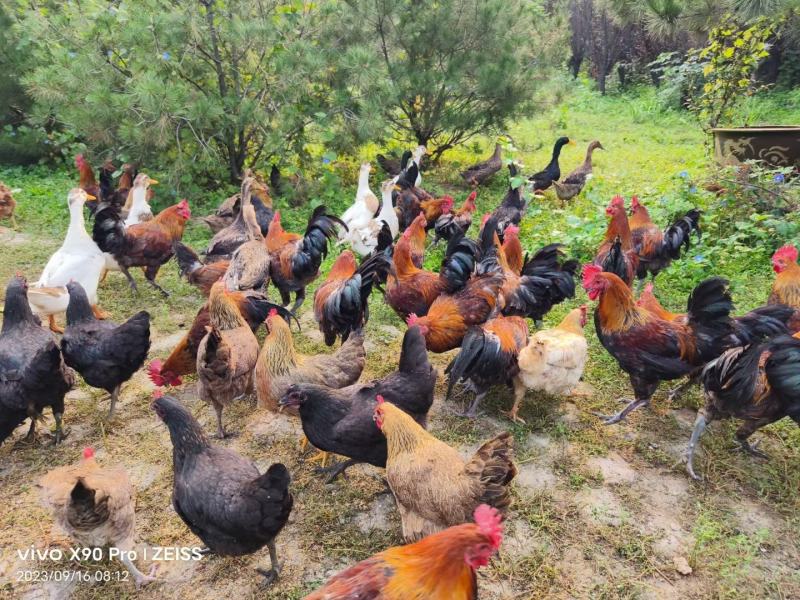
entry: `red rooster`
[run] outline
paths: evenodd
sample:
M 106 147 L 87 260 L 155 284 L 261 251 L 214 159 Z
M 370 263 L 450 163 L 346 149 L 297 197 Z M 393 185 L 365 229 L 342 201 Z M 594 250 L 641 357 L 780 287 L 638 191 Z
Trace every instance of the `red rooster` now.
M 776 273 L 768 303 L 773 304 L 784 304 L 800 310 L 800 267 L 797 262 L 798 256 L 798 249 L 791 245 L 784 245 L 775 252 L 772 258 L 773 269 Z
M 475 201 L 477 196 L 477 190 L 473 190 L 459 209 L 454 212 L 450 211 L 440 216 L 436 221 L 434 225 L 435 236 L 433 244 L 437 245 L 440 239 L 448 241 L 454 237 L 459 233 L 465 235 L 471 226 L 473 213 L 476 209 Z
M 630 287 L 637 273 L 639 258 L 633 246 L 632 236 L 625 209 L 623 197 L 616 195 L 606 209 L 606 214 L 611 217 L 603 243 L 600 247 L 592 263 L 599 266 L 603 271 L 614 273 Z

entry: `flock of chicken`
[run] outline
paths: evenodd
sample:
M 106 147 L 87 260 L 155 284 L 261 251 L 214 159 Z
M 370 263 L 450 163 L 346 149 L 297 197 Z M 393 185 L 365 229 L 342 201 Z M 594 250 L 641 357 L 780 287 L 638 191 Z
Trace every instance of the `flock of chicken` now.
M 141 267 L 148 282 L 167 296 L 155 280 L 160 267 L 175 255 L 181 274 L 207 297 L 186 334 L 166 359 L 154 359 L 146 369 L 157 387 L 181 386 L 184 375 L 196 374 L 199 396 L 216 410 L 218 439 L 226 438 L 223 408 L 254 393 L 260 408 L 299 415 L 307 441 L 317 448 L 330 481 L 354 463 L 383 467 L 399 511 L 406 545 L 388 549 L 339 574 L 307 598 L 475 598 L 477 593 L 475 570 L 487 563 L 502 541 L 502 514 L 510 503 L 510 484 L 516 474 L 510 433 L 486 441 L 469 461 L 425 429 L 437 377 L 427 353 L 459 349 L 446 370 L 448 399 L 459 382 L 476 395 L 464 415 L 476 416 L 481 399 L 496 384 L 514 388 L 509 416 L 515 422 L 527 389 L 563 396 L 575 393 L 587 362 L 586 305 L 575 308 L 553 329 L 541 329 L 541 321 L 553 306 L 574 297 L 578 261 L 565 259 L 558 243 L 529 255 L 523 250 L 518 226 L 527 209 L 527 187 L 537 193 L 553 185 L 562 201 L 578 194 L 591 174 L 592 141 L 582 166 L 560 182 L 559 151 L 569 138 L 558 139 L 550 165 L 520 186 L 510 185 L 501 203 L 482 219 L 477 238 L 469 239 L 478 185 L 502 168 L 499 145 L 491 158 L 461 174 L 475 188 L 458 209 L 450 196 L 434 197 L 421 187 L 422 146 L 396 162 L 378 157 L 393 177 L 382 184 L 380 199 L 369 188 L 370 164 L 361 165 L 355 202 L 338 218 L 321 205 L 312 212 L 303 235 L 285 231 L 264 181 L 247 172 L 239 192 L 205 220 L 216 234 L 201 254 L 180 242 L 191 212 L 185 199 L 153 216 L 148 203 L 155 181 L 127 164 L 115 189 L 110 162 L 101 167 L 99 184 L 84 157 L 76 157 L 81 183 L 69 193 L 70 225 L 63 244 L 31 287 L 20 274 L 8 283 L 0 344 L 0 442 L 30 417 L 30 439 L 45 406 L 52 409 L 60 442 L 65 395 L 79 373 L 88 385 L 109 391 L 112 415 L 121 385 L 143 366 L 150 347 L 149 314 L 143 311 L 118 326 L 98 306 L 97 289 L 108 271 L 120 270 L 135 290 L 131 267 Z M 777 277 L 768 304 L 736 318 L 726 280 L 714 277 L 699 284 L 689 297 L 686 315 L 669 314 L 657 301 L 650 282 L 636 300 L 631 286 L 668 267 L 699 229 L 700 211 L 692 210 L 664 230 L 655 225 L 640 200 L 614 197 L 607 209 L 610 225 L 593 261 L 582 268 L 583 287 L 597 306 L 594 316 L 598 339 L 630 377 L 636 399 L 605 422 L 613 424 L 649 401 L 661 381 L 686 377 L 704 384 L 708 403 L 699 413 L 689 449 L 688 471 L 695 478 L 691 456 L 707 422 L 728 416 L 745 420 L 736 435 L 742 448 L 757 455 L 747 440 L 756 429 L 788 415 L 800 424 L 800 340 L 788 335 L 800 330 L 800 272 L 796 249 L 785 245 L 772 258 Z M 261 475 L 250 460 L 213 443 L 180 400 L 156 391 L 152 408 L 168 427 L 173 445 L 173 505 L 178 515 L 214 554 L 244 556 L 267 546 L 272 566 L 262 574 L 271 582 L 280 572 L 274 541 L 293 510 L 289 471 L 276 463 Z M 79 464 L 54 470 L 42 480 L 43 495 L 61 526 L 81 544 L 132 549 L 134 532 L 133 489 L 124 471 L 99 466 L 89 448 Z M 364 330 L 374 289 L 408 326 L 396 370 L 381 379 L 359 383 L 365 365 Z M 291 324 L 333 243 L 348 244 L 314 294 L 314 315 L 328 347 L 342 341 L 333 353 L 304 357 L 294 349 Z M 422 268 L 430 229 L 448 245 L 438 273 Z M 138 586 L 154 579 L 123 558 Z M 85 229 L 84 203 L 94 217 L 91 237 Z M 268 301 L 269 282 L 280 292 L 281 305 Z M 52 331 L 63 334 L 59 343 L 35 315 L 48 317 Z M 347 458 L 326 468 L 327 453 Z M 66 311 L 66 326 L 62 331 L 54 317 Z M 267 332 L 261 346 L 255 334 L 263 323 Z M 513 182 L 519 166 L 509 163 Z M 538 330 L 529 335 L 528 317 Z

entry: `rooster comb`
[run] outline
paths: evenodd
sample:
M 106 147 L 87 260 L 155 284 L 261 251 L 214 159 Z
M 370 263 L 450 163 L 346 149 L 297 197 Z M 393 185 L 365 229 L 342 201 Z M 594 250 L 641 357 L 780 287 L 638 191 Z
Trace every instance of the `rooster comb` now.
M 412 327 L 417 324 L 417 322 L 419 318 L 415 313 L 411 313 L 407 318 L 406 320 L 408 327 Z
M 477 190 L 473 190 L 467 198 L 467 201 L 470 202 L 474 202 L 477 196 Z
M 75 157 L 75 165 L 78 169 L 79 168 L 83 165 L 85 161 L 84 160 L 83 154 L 77 154 Z
M 644 293 L 649 294 L 653 294 L 654 287 L 652 282 L 648 282 L 645 286 L 643 292 Z
M 272 222 L 275 222 L 280 223 L 280 211 L 276 210 L 274 213 L 273 217 Z
M 83 458 L 88 460 L 94 457 L 95 453 L 94 449 L 91 447 L 85 447 L 83 451 Z
M 157 389 L 153 391 L 152 397 L 155 399 L 161 398 L 164 396 L 164 392 L 162 390 L 158 389 Z
M 502 517 L 498 510 L 486 504 L 481 504 L 475 510 L 474 515 L 475 523 L 483 534 L 488 538 L 495 549 L 499 548 L 502 541 L 503 534 Z
M 189 206 L 188 201 L 186 198 L 183 198 L 178 204 L 178 206 L 184 208 Z
M 278 315 L 278 312 L 276 308 L 271 308 L 268 314 L 268 318 L 270 318 L 274 317 Z
M 582 273 L 582 281 L 584 289 L 588 289 L 592 282 L 598 274 L 602 272 L 602 268 L 600 266 L 589 263 L 589 264 L 584 265 Z
M 509 236 L 507 235 L 516 236 L 519 232 L 519 227 L 513 224 L 509 224 L 506 228 L 504 232 L 504 236 Z
M 610 204 L 613 206 L 624 206 L 624 198 L 620 195 L 615 195 L 612 199 Z
M 376 400 L 378 404 L 383 404 L 385 401 L 384 397 L 381 395 L 379 393 L 376 397 Z
M 773 256 L 773 260 L 780 258 L 787 259 L 792 262 L 796 262 L 798 258 L 798 251 L 796 247 L 790 244 L 788 244 L 783 246 L 776 251 Z
M 638 196 L 635 195 L 631 197 L 631 207 L 634 208 L 641 206 L 640 202 L 639 201 Z

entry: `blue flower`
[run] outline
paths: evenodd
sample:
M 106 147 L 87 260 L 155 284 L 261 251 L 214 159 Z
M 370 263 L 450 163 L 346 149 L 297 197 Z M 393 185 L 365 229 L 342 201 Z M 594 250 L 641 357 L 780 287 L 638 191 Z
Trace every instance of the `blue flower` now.
M 704 256 L 699 254 L 693 257 L 694 262 L 698 263 L 703 262 L 704 258 Z
M 323 157 L 322 160 L 323 164 L 330 164 L 331 161 L 330 158 L 326 157 Z
M 69 58 L 74 58 L 76 57 L 76 53 L 73 51 L 69 51 L 68 54 Z
M 684 179 L 688 179 L 689 175 L 688 171 L 684 170 L 679 173 L 679 176 Z
M 166 51 L 164 51 L 161 55 L 162 60 L 168 61 L 171 57 L 170 53 Z
M 108 58 L 112 57 L 113 53 L 113 51 L 111 50 L 107 50 L 106 54 Z
M 689 189 L 689 192 L 693 194 L 696 193 L 697 193 L 697 187 L 696 185 L 692 185 Z
M 45 145 L 49 145 L 51 144 L 50 140 L 46 139 L 45 138 L 44 143 Z
M 773 178 L 774 182 L 779 183 L 784 183 L 785 179 L 785 177 L 783 173 L 776 173 Z

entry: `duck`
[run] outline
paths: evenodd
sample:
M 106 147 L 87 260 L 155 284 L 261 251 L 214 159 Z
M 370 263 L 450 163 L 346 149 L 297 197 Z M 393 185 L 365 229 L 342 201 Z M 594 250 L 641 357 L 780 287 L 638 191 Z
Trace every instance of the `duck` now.
M 72 281 L 78 282 L 85 290 L 95 316 L 102 320 L 109 316 L 97 306 L 97 291 L 100 279 L 106 269 L 106 257 L 85 229 L 84 205 L 87 201 L 94 202 L 97 198 L 80 188 L 73 188 L 68 195 L 70 221 L 64 241 L 59 249 L 51 256 L 37 282 L 31 285 L 28 292 L 28 298 L 32 311 L 41 316 L 47 316 L 51 331 L 62 334 L 64 330 L 56 325 L 55 315 L 66 311 L 69 301 L 69 293 L 65 285 Z
M 406 167 L 409 161 L 412 157 L 412 150 L 405 150 L 399 159 L 392 155 L 386 156 L 380 153 L 376 155 L 376 161 L 379 165 L 389 176 L 394 177 L 398 176 Z
M 599 140 L 593 140 L 588 146 L 584 162 L 574 170 L 562 181 L 552 181 L 558 198 L 562 201 L 566 201 L 572 199 L 580 193 L 588 180 L 592 177 L 592 154 L 595 149 L 600 149 L 604 150 L 604 148 Z
M 529 176 L 528 180 L 532 187 L 533 191 L 540 191 L 548 189 L 552 184 L 560 178 L 561 174 L 559 164 L 559 156 L 564 145 L 575 145 L 575 142 L 565 136 L 557 139 L 554 146 L 550 163 L 541 171 Z
M 126 228 L 141 222 L 153 219 L 153 214 L 150 206 L 147 200 L 148 190 L 150 185 L 158 184 L 157 180 L 150 178 L 146 173 L 139 173 L 134 180 L 131 192 L 132 201 L 130 209 L 124 223 Z
M 380 202 L 369 186 L 369 177 L 372 170 L 372 166 L 369 162 L 361 163 L 359 172 L 358 183 L 355 199 L 352 205 L 342 214 L 341 219 L 347 226 L 347 230 L 340 231 L 339 236 L 340 243 L 348 238 L 348 232 L 365 228 L 377 215 L 380 209 Z
M 490 158 L 473 165 L 469 167 L 460 174 L 464 181 L 474 187 L 480 185 L 497 173 L 502 167 L 502 145 L 498 142 L 495 146 L 494 152 Z
M 422 159 L 427 152 L 427 148 L 423 145 L 418 145 L 411 153 L 411 160 L 406 163 L 404 167 L 392 181 L 397 184 L 399 179 L 411 171 L 412 165 L 416 165 L 416 173 L 414 174 L 413 187 L 419 188 L 422 182 L 421 171 L 421 163 Z
M 377 216 L 370 220 L 366 226 L 358 229 L 349 230 L 346 238 L 350 243 L 352 250 L 361 257 L 370 255 L 377 250 L 381 251 L 389 246 L 399 233 L 399 222 L 397 214 L 392 204 L 392 195 L 395 185 L 392 180 L 387 180 L 382 183 L 381 190 L 381 207 Z

